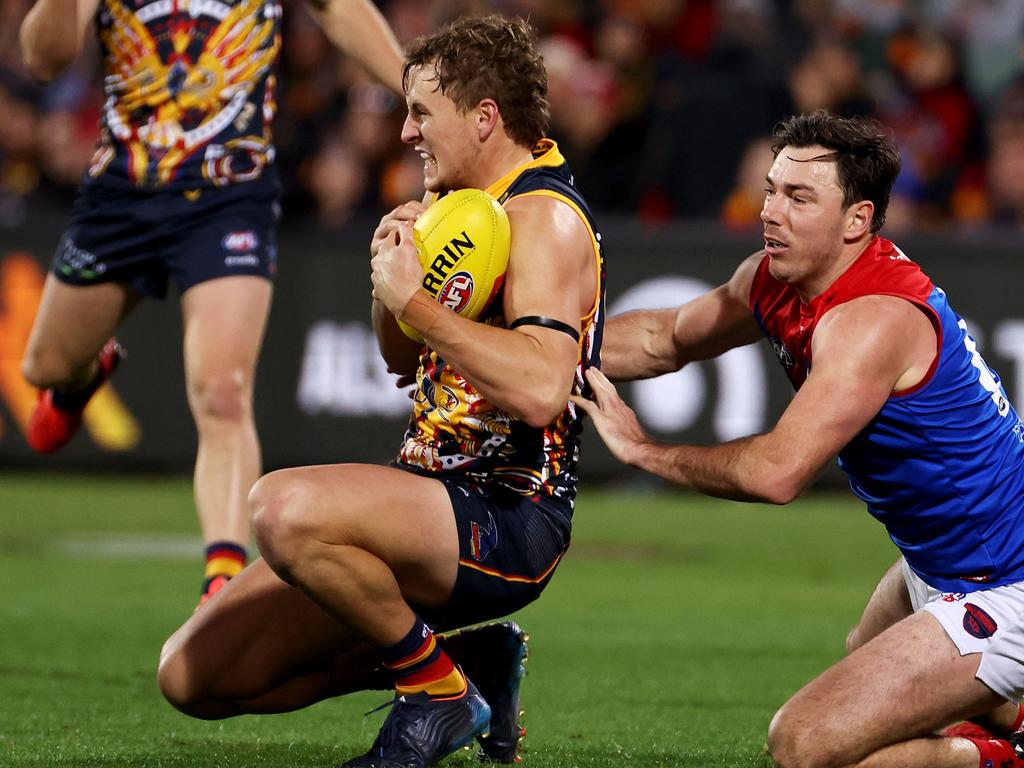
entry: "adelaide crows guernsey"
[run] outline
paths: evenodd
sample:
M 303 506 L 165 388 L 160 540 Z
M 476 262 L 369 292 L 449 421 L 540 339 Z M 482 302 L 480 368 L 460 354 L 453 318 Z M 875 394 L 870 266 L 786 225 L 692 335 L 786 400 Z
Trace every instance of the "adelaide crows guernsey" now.
M 105 184 L 146 189 L 195 189 L 258 179 L 275 157 L 269 129 L 274 112 L 275 63 L 280 44 L 281 5 L 275 0 L 102 0 L 96 20 L 105 68 L 105 97 L 100 144 L 86 173 L 86 184 Z
M 582 413 L 569 404 L 553 423 L 537 429 L 496 407 L 433 350 L 426 346 L 419 361 L 414 409 L 397 461 L 420 471 L 432 473 L 460 473 L 482 483 L 495 482 L 527 496 L 543 495 L 573 503 L 575 497 Z M 598 289 L 588 312 L 581 319 L 582 332 L 572 392 L 581 393 L 585 385 L 583 373 L 587 367 L 598 366 L 604 315 L 604 265 L 599 236 L 589 209 L 574 185 L 571 174 L 554 141 L 542 140 L 533 151 L 534 158 L 485 190 L 503 203 L 516 196 L 543 195 L 565 202 L 580 216 L 591 236 Z M 494 300 L 482 321 L 505 328 L 501 293 Z
M 1024 425 L 1010 404 L 996 373 L 985 364 L 962 319 L 952 310 L 943 292 L 890 241 L 877 236 L 847 271 L 821 295 L 804 304 L 793 289 L 770 276 L 767 256 L 758 267 L 752 286 L 749 305 L 796 390 L 812 374 L 811 340 L 817 323 L 832 307 L 866 295 L 884 295 L 902 298 L 920 308 L 930 319 L 937 333 L 937 355 L 924 379 L 912 389 L 892 393 L 876 417 L 839 453 L 839 465 L 847 475 L 853 492 L 865 502 L 871 514 L 882 523 L 910 566 L 927 584 L 942 591 L 965 592 L 1024 580 Z

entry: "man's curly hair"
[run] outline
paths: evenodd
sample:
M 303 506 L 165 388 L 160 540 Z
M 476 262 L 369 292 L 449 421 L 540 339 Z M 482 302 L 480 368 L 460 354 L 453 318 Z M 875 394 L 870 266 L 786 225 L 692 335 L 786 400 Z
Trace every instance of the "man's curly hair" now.
M 497 104 L 507 133 L 516 143 L 531 149 L 546 133 L 550 119 L 550 108 L 547 98 L 547 75 L 542 58 L 535 48 L 533 31 L 525 21 L 496 15 L 480 18 L 462 18 L 433 34 L 422 36 L 411 43 L 406 52 L 406 61 L 403 71 L 403 83 L 408 89 L 410 73 L 414 68 L 433 68 L 438 90 L 453 101 L 460 113 L 465 113 L 477 106 L 483 99 L 492 98 Z

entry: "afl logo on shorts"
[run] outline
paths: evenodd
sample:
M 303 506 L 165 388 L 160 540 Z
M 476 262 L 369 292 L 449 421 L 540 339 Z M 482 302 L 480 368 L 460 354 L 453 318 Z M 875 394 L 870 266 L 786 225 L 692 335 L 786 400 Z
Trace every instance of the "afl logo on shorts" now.
M 474 284 L 473 277 L 469 272 L 461 271 L 451 276 L 442 286 L 437 297 L 438 302 L 459 314 L 469 303 L 472 297 Z
M 965 611 L 963 621 L 963 627 L 970 635 L 979 639 L 986 639 L 992 637 L 998 629 L 997 625 L 993 618 L 985 611 L 972 603 L 965 603 L 964 607 Z
M 222 240 L 222 246 L 226 251 L 236 253 L 246 253 L 256 250 L 259 246 L 259 239 L 256 233 L 251 230 L 243 231 L 231 232 L 225 235 Z

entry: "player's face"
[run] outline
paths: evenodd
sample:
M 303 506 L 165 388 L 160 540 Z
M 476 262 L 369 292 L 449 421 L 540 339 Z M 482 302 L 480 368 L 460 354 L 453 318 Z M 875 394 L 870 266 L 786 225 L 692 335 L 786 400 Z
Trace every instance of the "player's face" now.
M 423 159 L 424 185 L 429 192 L 440 192 L 474 186 L 473 169 L 479 165 L 476 161 L 480 148 L 471 114 L 460 114 L 454 102 L 439 91 L 433 67 L 429 65 L 410 70 L 406 96 L 408 112 L 402 131 L 402 140 L 414 147 Z
M 819 146 L 798 148 L 786 146 L 779 152 L 768 174 L 764 204 L 761 213 L 766 251 L 770 259 L 769 269 L 773 276 L 800 289 L 816 288 L 816 278 L 826 275 L 842 252 L 847 211 L 843 205 L 843 193 L 838 182 L 836 162 L 828 159 L 814 159 L 828 155 L 829 151 Z

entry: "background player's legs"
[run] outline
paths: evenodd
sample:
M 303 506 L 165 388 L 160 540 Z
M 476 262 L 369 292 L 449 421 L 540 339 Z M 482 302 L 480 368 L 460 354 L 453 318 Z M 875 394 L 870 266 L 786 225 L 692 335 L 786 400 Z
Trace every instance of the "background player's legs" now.
M 775 763 L 786 768 L 810 766 L 856 766 L 862 768 L 898 765 L 908 768 L 975 768 L 979 763 L 979 748 L 966 739 L 937 737 L 930 734 L 951 722 L 992 710 L 1004 700 L 976 678 L 980 654 L 961 655 L 936 619 L 927 612 L 919 612 L 894 625 L 818 676 L 790 699 L 775 716 L 769 730 L 769 749 Z
M 253 389 L 255 372 L 271 300 L 272 284 L 261 277 L 235 276 L 205 281 L 190 288 L 182 294 L 183 349 L 188 403 L 197 428 L 198 444 L 194 478 L 194 496 L 203 538 L 207 546 L 208 566 L 203 592 L 218 587 L 242 568 L 249 531 L 247 495 L 261 472 L 261 457 L 253 413 Z
M 23 360 L 23 374 L 29 383 L 41 389 L 57 387 L 71 391 L 87 386 L 97 372 L 97 353 L 143 296 L 127 285 L 109 282 L 88 286 L 74 286 L 63 283 L 51 274 L 47 278 Z

